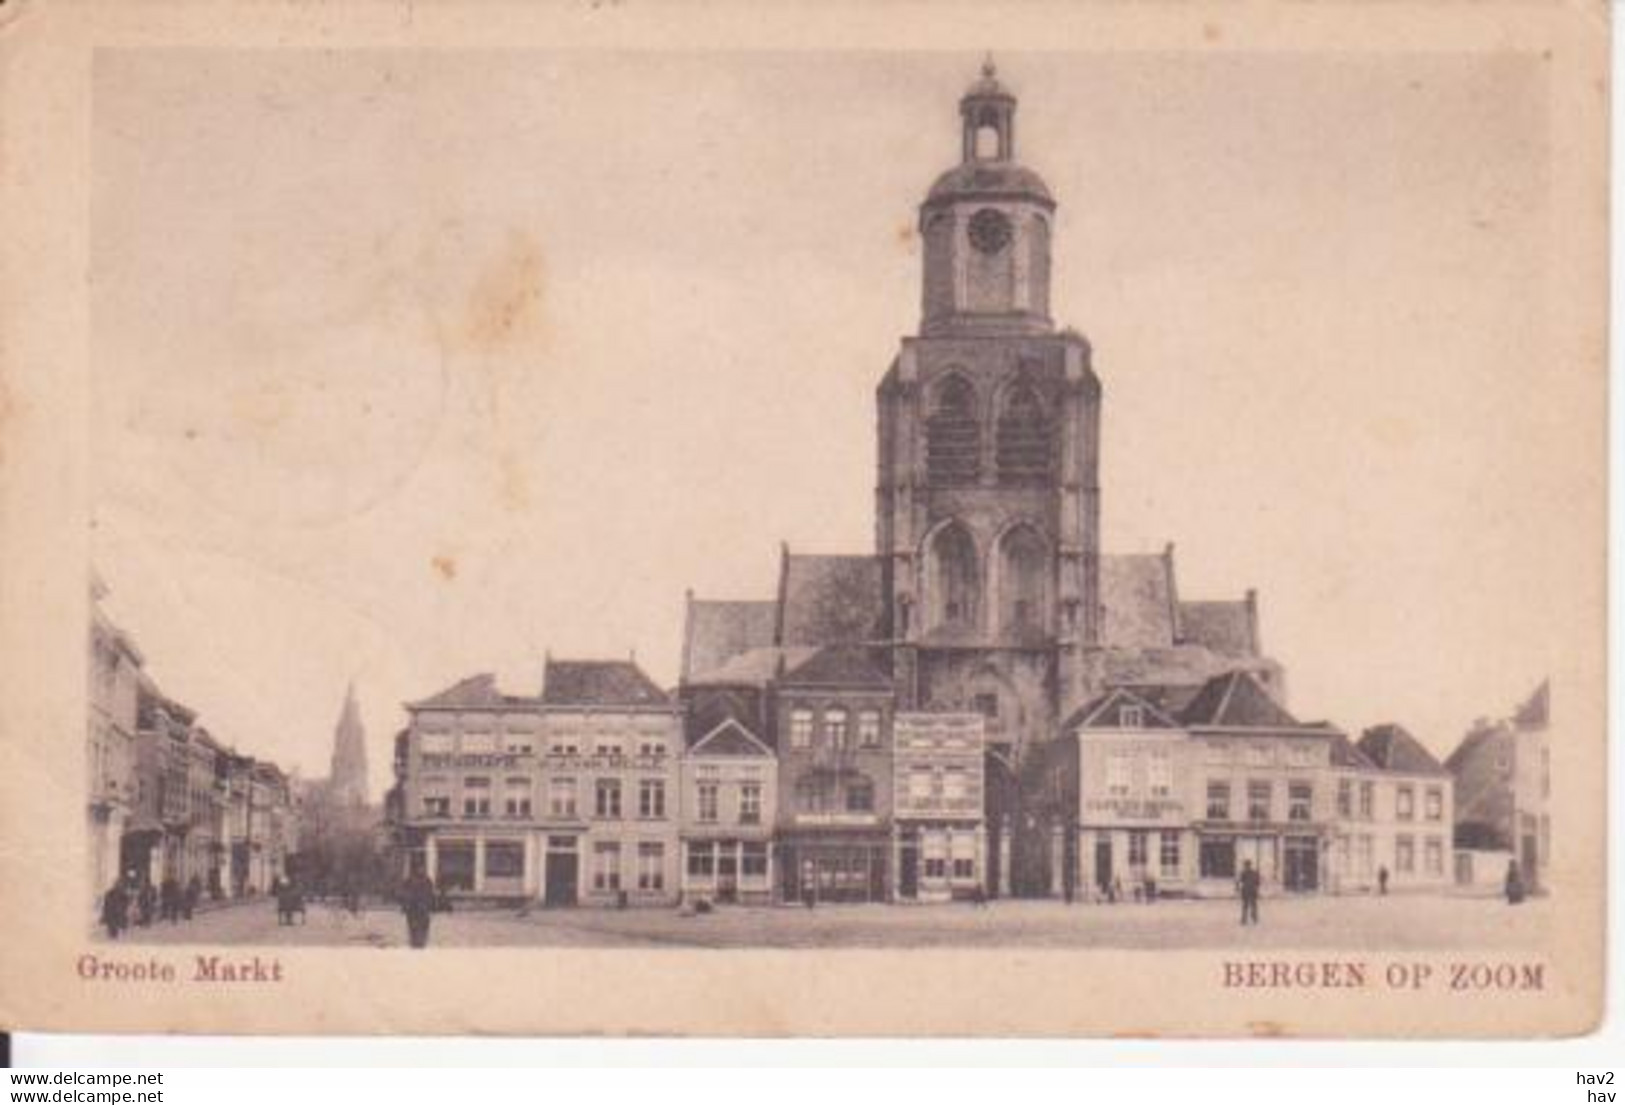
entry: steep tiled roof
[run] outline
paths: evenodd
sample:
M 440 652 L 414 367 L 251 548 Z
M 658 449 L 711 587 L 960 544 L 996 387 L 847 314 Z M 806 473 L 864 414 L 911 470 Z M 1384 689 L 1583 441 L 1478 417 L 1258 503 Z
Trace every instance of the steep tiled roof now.
M 497 707 L 514 704 L 525 700 L 503 694 L 498 690 L 494 675 L 490 673 L 481 673 L 466 678 L 429 697 L 408 705 L 415 708 L 462 708 L 477 709 Z
M 1104 646 L 1117 648 L 1170 647 L 1174 644 L 1175 630 L 1173 619 L 1175 604 L 1171 555 L 1164 554 L 1106 554 L 1100 558 L 1099 585 L 1103 619 L 1102 638 Z
M 880 559 L 866 555 L 795 555 L 785 552 L 781 569 L 777 642 L 782 645 L 819 645 L 870 641 L 879 638 L 884 615 Z
M 1378 766 L 1343 734 L 1338 733 L 1333 740 L 1331 751 L 1332 766 L 1373 770 Z
M 877 657 L 872 650 L 854 646 L 832 645 L 820 649 L 804 661 L 785 672 L 780 681 L 783 685 L 803 687 L 835 687 L 889 690 L 892 685 L 889 676 L 881 669 Z
M 685 682 L 696 675 L 712 671 L 748 650 L 773 644 L 778 602 L 769 599 L 745 601 L 689 600 L 686 612 L 681 677 Z
M 774 680 L 780 672 L 800 663 L 813 655 L 818 650 L 810 646 L 791 648 L 768 646 L 748 650 L 729 659 L 719 666 L 708 671 L 699 671 L 686 681 L 687 686 L 741 686 L 760 687 Z
M 1359 750 L 1377 766 L 1386 770 L 1410 774 L 1444 774 L 1445 770 L 1436 758 L 1406 730 L 1397 724 L 1385 724 L 1366 729 L 1358 743 Z
M 1181 721 L 1189 725 L 1244 728 L 1305 728 L 1302 724 L 1275 701 L 1250 672 L 1233 671 L 1215 677 L 1207 682 L 1181 713 Z
M 1549 681 L 1543 681 L 1530 697 L 1516 711 L 1514 721 L 1521 728 L 1545 728 L 1549 722 L 1549 702 L 1550 694 Z
M 1177 728 L 1179 723 L 1156 701 L 1158 688 L 1116 688 L 1088 703 L 1075 712 L 1063 725 L 1063 733 L 1082 727 L 1095 728 L 1121 728 L 1123 721 L 1123 707 L 1128 706 L 1139 706 L 1142 712 L 1138 727 L 1149 729 L 1164 729 Z
M 1253 617 L 1249 602 L 1245 599 L 1240 601 L 1183 601 L 1179 603 L 1179 622 L 1180 636 L 1183 641 L 1200 645 L 1225 656 L 1258 656 L 1259 650 L 1255 637 Z
M 591 706 L 662 706 L 670 704 L 667 695 L 634 662 L 627 660 L 599 661 L 556 660 L 549 658 L 545 667 L 541 701 L 548 705 Z

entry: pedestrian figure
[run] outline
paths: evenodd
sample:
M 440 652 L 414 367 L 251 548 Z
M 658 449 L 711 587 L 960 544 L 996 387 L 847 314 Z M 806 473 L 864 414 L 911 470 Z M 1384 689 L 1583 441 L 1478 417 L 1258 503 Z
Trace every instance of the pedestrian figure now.
M 1505 881 L 1505 896 L 1509 905 L 1521 904 L 1525 897 L 1526 889 L 1517 860 L 1511 860 L 1508 865 Z
M 162 882 L 160 890 L 160 901 L 161 915 L 164 921 L 172 924 L 178 921 L 180 917 L 180 889 L 178 881 L 172 876 L 167 876 Z
M 302 923 L 305 911 L 302 891 L 293 879 L 287 880 L 279 880 L 276 894 L 279 924 L 291 926 L 294 922 L 294 916 L 298 914 Z
M 1157 885 L 1155 879 L 1148 874 L 1145 878 L 1144 883 L 1144 900 L 1149 904 L 1155 902 L 1157 894 Z
M 984 885 L 978 883 L 974 888 L 972 894 L 972 901 L 975 906 L 979 908 L 985 908 L 988 903 L 988 896 Z
M 413 872 L 402 887 L 400 898 L 408 929 L 409 943 L 412 948 L 419 949 L 427 947 L 431 918 L 437 897 L 435 885 L 422 870 Z
M 116 940 L 127 926 L 130 900 L 122 880 L 116 880 L 104 895 L 102 904 L 101 919 L 109 937 Z
M 198 877 L 194 874 L 187 884 L 180 904 L 183 917 L 188 921 L 192 920 L 202 892 L 202 885 Z
M 1257 924 L 1259 919 L 1258 908 L 1261 881 L 1259 874 L 1251 860 L 1246 860 L 1237 881 L 1242 904 L 1241 925 Z
M 1388 892 L 1389 872 L 1386 866 L 1380 866 L 1378 872 L 1378 882 L 1379 896 L 1386 896 Z
M 137 896 L 137 912 L 138 924 L 143 927 L 149 926 L 153 922 L 156 905 L 156 894 L 150 881 L 142 881 Z
M 804 906 L 809 910 L 814 908 L 816 901 L 816 873 L 813 863 L 809 860 L 803 864 L 802 898 Z

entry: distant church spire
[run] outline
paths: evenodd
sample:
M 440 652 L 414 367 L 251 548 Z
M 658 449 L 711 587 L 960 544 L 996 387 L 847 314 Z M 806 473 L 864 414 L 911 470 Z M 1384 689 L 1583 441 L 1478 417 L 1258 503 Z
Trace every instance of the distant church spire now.
M 335 798 L 347 803 L 364 804 L 368 801 L 367 770 L 365 746 L 365 736 L 352 680 L 348 687 L 342 712 L 336 727 L 329 782 L 331 792 Z

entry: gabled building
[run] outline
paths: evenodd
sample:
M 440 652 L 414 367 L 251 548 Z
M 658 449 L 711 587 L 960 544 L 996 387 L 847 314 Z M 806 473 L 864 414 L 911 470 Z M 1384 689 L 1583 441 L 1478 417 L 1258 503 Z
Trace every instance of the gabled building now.
M 783 897 L 793 900 L 811 893 L 820 901 L 886 901 L 891 895 L 892 724 L 895 710 L 890 678 L 871 651 L 857 646 L 833 645 L 821 649 L 774 680 L 779 779 L 778 859 Z
M 985 719 L 977 713 L 899 712 L 893 722 L 893 834 L 895 843 L 896 899 L 902 901 L 943 901 L 975 897 L 987 891 L 987 840 L 984 822 Z
M 518 697 L 500 692 L 491 674 L 472 676 L 427 699 L 406 705 L 412 721 L 396 751 L 399 793 L 391 803 L 403 866 L 423 868 L 446 894 L 471 899 L 537 901 L 547 905 L 668 903 L 677 895 L 677 764 L 683 741 L 680 709 L 631 661 L 567 661 L 548 658 L 539 695 Z
M 1516 860 L 1526 886 L 1537 889 L 1545 884 L 1550 863 L 1550 686 L 1543 682 L 1506 720 L 1477 722 L 1443 764 L 1454 780 L 1455 798 L 1454 838 L 1458 853 L 1457 881 L 1487 883 L 1503 878 L 1507 863 Z
M 680 763 L 681 890 L 684 900 L 702 899 L 724 903 L 768 903 L 774 898 L 772 840 L 778 807 L 778 772 L 774 750 L 738 721 L 728 717 L 689 746 Z

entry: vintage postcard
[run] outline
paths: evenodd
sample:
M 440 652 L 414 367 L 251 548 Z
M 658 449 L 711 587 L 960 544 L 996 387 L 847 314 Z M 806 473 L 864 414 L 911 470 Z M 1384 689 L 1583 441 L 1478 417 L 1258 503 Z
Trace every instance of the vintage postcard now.
M 772 1035 L 1532 1037 L 1588 1033 L 1602 1017 L 1605 868 L 1606 115 L 1609 14 L 1602 3 L 1197 4 L 12 3 L 2 5 L 0 360 L 0 883 L 0 1026 L 89 1031 Z

